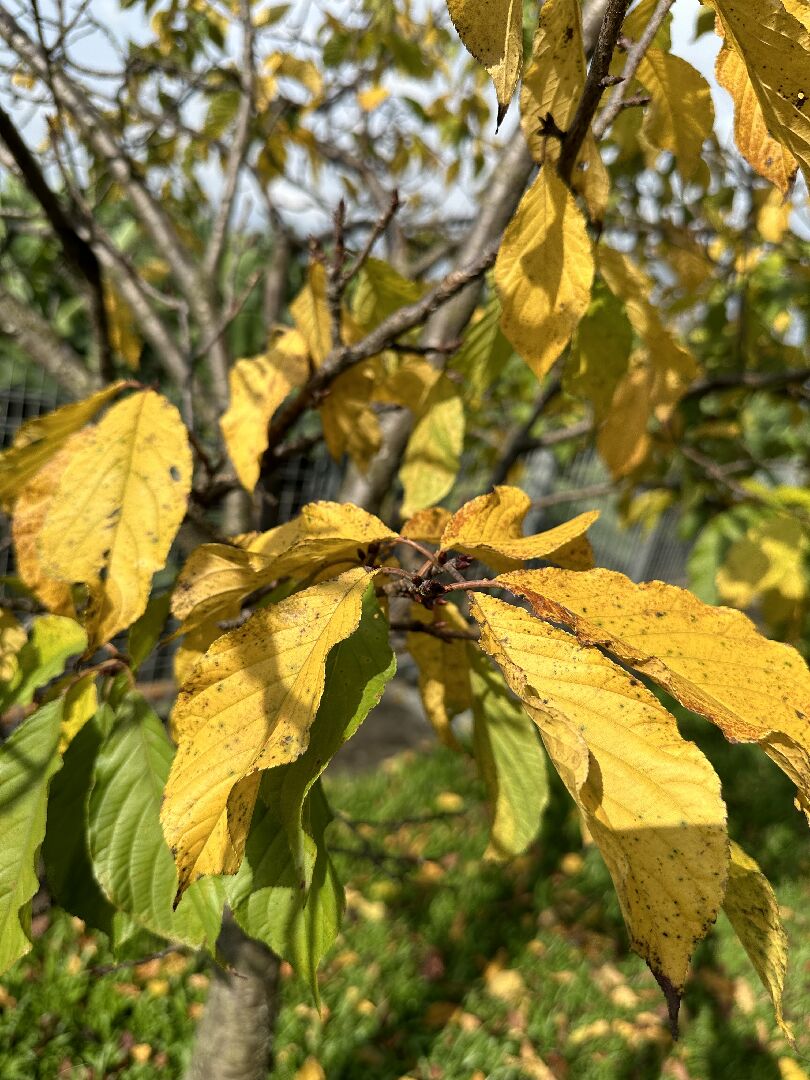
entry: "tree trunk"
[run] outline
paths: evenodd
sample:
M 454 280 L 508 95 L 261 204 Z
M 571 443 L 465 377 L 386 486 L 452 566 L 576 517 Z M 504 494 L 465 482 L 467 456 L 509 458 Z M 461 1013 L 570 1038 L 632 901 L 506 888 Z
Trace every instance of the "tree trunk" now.
M 194 1048 L 186 1080 L 266 1080 L 271 1064 L 275 1027 L 279 1004 L 279 960 L 266 946 L 247 937 L 231 917 L 226 916 L 218 942 L 218 949 L 229 970 L 215 969 L 205 1010 L 198 1024 Z

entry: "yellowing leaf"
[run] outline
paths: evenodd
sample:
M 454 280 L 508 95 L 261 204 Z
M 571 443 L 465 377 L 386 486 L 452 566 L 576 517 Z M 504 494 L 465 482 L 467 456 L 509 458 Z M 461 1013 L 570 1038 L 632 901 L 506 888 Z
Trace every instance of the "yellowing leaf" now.
M 390 95 L 390 91 L 386 88 L 380 85 L 375 85 L 357 93 L 357 102 L 361 109 L 366 112 L 373 112 L 388 99 Z
M 338 461 L 346 452 L 361 472 L 365 472 L 371 459 L 380 447 L 381 439 L 379 423 L 370 403 L 375 384 L 374 368 L 369 364 L 356 364 L 335 379 L 319 408 L 326 445 L 333 458 Z
M 406 637 L 406 645 L 417 666 L 420 692 L 426 715 L 441 742 L 454 749 L 460 748 L 451 726 L 451 719 L 471 706 L 468 642 L 460 638 L 446 639 L 421 631 L 410 631 Z M 467 623 L 457 608 L 449 604 L 430 611 L 414 603 L 411 607 L 411 620 L 427 625 L 444 623 L 447 630 L 458 632 L 468 630 Z
M 10 611 L 0 608 L 0 681 L 10 683 L 18 668 L 17 654 L 27 640 L 27 635 L 25 630 Z
M 132 310 L 117 290 L 107 283 L 104 289 L 104 303 L 107 315 L 110 343 L 113 350 L 124 360 L 128 367 L 134 371 L 139 367 L 142 344 Z
M 793 1034 L 782 1013 L 782 1001 L 788 958 L 788 942 L 780 917 L 778 901 L 770 884 L 755 861 L 732 841 L 728 883 L 723 908 L 773 1002 L 777 1022 L 789 1041 L 793 1044 Z
M 753 6 L 745 0 L 711 0 L 721 19 L 726 39 L 744 62 L 768 132 L 799 162 L 806 179 L 810 183 L 810 114 L 808 110 L 808 56 L 810 52 L 810 33 L 803 23 L 786 9 L 780 0 L 760 0 Z M 747 114 L 740 123 L 745 135 L 753 120 Z
M 408 279 L 383 260 L 369 258 L 364 263 L 359 273 L 351 304 L 351 322 L 359 333 L 368 333 L 402 306 L 413 303 L 421 297 L 425 290 L 425 285 Z
M 401 536 L 412 540 L 438 544 L 444 529 L 452 515 L 448 510 L 438 507 L 431 507 L 419 511 L 407 520 L 400 532 Z
M 323 363 L 332 348 L 331 325 L 330 313 L 326 296 L 326 273 L 323 264 L 319 262 L 312 262 L 309 267 L 307 283 L 290 304 L 290 311 L 296 326 L 303 338 L 313 362 L 317 366 Z
M 164 565 L 171 544 L 183 518 L 191 483 L 192 462 L 185 428 L 176 409 L 152 390 L 132 395 L 114 406 L 75 451 L 61 476 L 46 515 L 39 540 L 39 555 L 44 573 L 68 583 L 81 582 L 88 585 L 94 598 L 93 623 L 97 642 L 105 642 L 137 619 L 146 607 L 153 574 Z
M 559 158 L 560 137 L 543 134 L 546 119 L 549 115 L 558 129 L 566 133 L 576 110 L 585 79 L 586 61 L 582 41 L 581 10 L 578 0 L 547 0 L 541 7 L 538 27 L 534 39 L 532 56 L 524 74 L 520 97 L 521 125 L 534 160 L 542 164 L 547 158 L 554 162 Z
M 783 145 L 769 134 L 764 115 L 743 59 L 732 45 L 726 41 L 718 54 L 716 64 L 716 74 L 718 81 L 732 96 L 734 103 L 734 137 L 739 151 L 757 173 L 769 181 L 784 195 L 788 192 L 794 181 L 798 165 L 792 153 Z
M 720 598 L 736 607 L 744 608 L 769 591 L 775 591 L 787 600 L 800 601 L 809 594 L 805 563 L 810 545 L 806 532 L 801 523 L 794 518 L 779 517 L 753 525 L 742 538 L 736 541 L 729 550 L 724 563 L 717 572 L 716 582 Z
M 542 6 L 531 59 L 524 74 L 520 99 L 522 128 L 534 160 L 539 163 L 558 161 L 561 145 L 559 133 L 567 131 L 576 110 L 585 82 L 586 60 L 582 36 L 581 14 L 579 0 L 547 0 Z M 574 189 L 583 194 L 591 216 L 598 221 L 604 215 L 609 191 L 609 179 L 594 138 L 589 131 L 584 142 L 572 179 Z M 556 135 L 543 133 L 549 116 L 558 131 Z
M 602 245 L 599 251 L 599 269 L 611 292 L 625 303 L 630 323 L 645 345 L 645 350 L 636 352 L 631 358 L 627 373 L 618 384 L 598 436 L 597 443 L 601 455 L 615 477 L 627 475 L 641 464 L 649 451 L 648 423 L 652 417 L 665 424 L 698 369 L 690 352 L 678 343 L 662 322 L 657 310 L 648 298 L 655 292 L 652 281 L 625 255 Z
M 60 733 L 59 752 L 63 753 L 84 725 L 96 712 L 98 708 L 98 698 L 96 686 L 96 675 L 86 675 L 71 684 L 64 695 Z
M 38 544 L 43 524 L 46 519 L 61 478 L 74 453 L 92 438 L 92 430 L 88 428 L 72 434 L 23 489 L 14 505 L 12 528 L 18 574 L 25 584 L 48 610 L 63 615 L 73 615 L 75 611 L 70 585 L 47 574 L 43 569 Z
M 184 633 L 183 637 L 175 652 L 173 660 L 173 668 L 175 680 L 178 687 L 182 686 L 196 664 L 202 657 L 214 640 L 224 632 L 215 620 L 210 619 L 194 625 Z
M 473 57 L 485 66 L 494 82 L 498 104 L 498 125 L 502 121 L 520 77 L 523 58 L 523 6 L 521 0 L 494 0 L 490 3 L 482 3 L 478 0 L 448 0 L 449 13 L 463 43 Z
M 628 368 L 632 343 L 632 330 L 622 305 L 610 292 L 596 298 L 579 326 L 564 375 L 564 387 L 567 392 L 587 400 L 593 408 L 595 420 L 600 423 L 609 415 L 614 394 Z
M 268 425 L 274 413 L 292 389 L 303 385 L 308 375 L 307 350 L 302 336 L 298 331 L 289 330 L 272 344 L 266 353 L 252 358 L 238 360 L 229 373 L 230 398 L 229 407 L 220 419 L 220 427 L 230 457 L 240 481 L 247 491 L 252 492 L 259 478 L 261 458 L 267 446 Z
M 458 473 L 463 446 L 465 425 L 464 404 L 456 388 L 446 376 L 437 371 L 433 383 L 424 397 L 415 406 L 415 423 L 406 448 L 399 474 L 403 487 L 402 514 L 407 517 L 440 501 L 451 489 Z
M 161 815 L 165 836 L 175 856 L 179 878 L 178 896 L 195 879 L 205 874 L 233 873 L 241 860 L 261 770 L 295 760 L 306 750 L 311 726 L 323 692 L 326 659 L 331 647 L 347 638 L 359 625 L 364 593 L 374 574 L 359 567 L 331 580 L 312 587 L 255 614 L 245 624 L 217 639 L 192 671 L 179 694 L 171 719 L 178 747 L 167 784 Z
M 514 568 L 529 559 L 541 558 L 573 569 L 584 569 L 593 565 L 592 549 L 584 534 L 599 516 L 596 511 L 584 513 L 572 520 L 549 530 L 527 537 L 523 535 L 523 522 L 531 506 L 530 497 L 516 487 L 498 486 L 488 495 L 479 496 L 462 506 L 452 517 L 445 528 L 441 540 L 442 549 L 459 551 L 472 555 L 498 571 Z
M 770 189 L 757 214 L 757 228 L 763 240 L 774 245 L 780 244 L 788 228 L 793 208 L 789 199 L 785 198 L 778 190 Z
M 537 725 L 549 755 L 581 811 L 612 875 L 633 947 L 646 960 L 667 995 L 673 1025 L 693 949 L 708 932 L 722 903 L 727 871 L 728 844 L 719 778 L 697 747 L 681 738 L 675 720 L 642 684 L 595 649 L 585 648 L 561 630 L 548 626 L 524 610 L 488 596 L 476 595 L 470 607 L 482 630 L 481 647 L 498 662 L 507 681 Z
M 735 610 L 708 606 L 687 591 L 657 581 L 638 585 L 620 573 L 597 569 L 580 575 L 558 570 L 520 571 L 498 579 L 507 587 L 528 599 L 536 613 L 571 627 L 581 641 L 602 646 L 613 655 L 662 686 L 688 708 L 714 722 L 732 742 L 757 742 L 799 789 L 799 804 L 810 819 L 810 673 L 800 655 L 791 647 L 762 638 L 748 618 Z
M 523 198 L 505 231 L 495 266 L 495 281 L 503 308 L 501 327 L 506 337 L 539 378 L 545 375 L 564 349 L 589 303 L 594 270 L 593 254 L 585 223 L 572 194 L 553 169 L 544 168 Z
M 61 447 L 73 433 L 85 426 L 119 391 L 124 384 L 120 382 L 111 385 L 83 400 L 60 408 L 48 414 L 25 422 L 16 433 L 12 447 L 0 453 L 0 506 L 9 510 L 20 491 Z
M 694 179 L 701 164 L 702 143 L 711 135 L 714 121 L 714 113 L 709 86 L 703 76 L 687 61 L 661 49 L 651 47 L 645 53 L 638 68 L 637 77 L 652 98 L 645 112 L 642 133 L 656 148 L 672 153 L 682 177 L 686 180 Z M 701 180 L 709 178 L 705 164 L 701 170 Z
M 186 630 L 207 620 L 232 618 L 239 614 L 244 597 L 271 582 L 287 576 L 309 576 L 315 572 L 333 570 L 333 577 L 342 569 L 361 562 L 359 552 L 397 537 L 378 518 L 355 506 L 324 501 L 308 504 L 295 519 L 268 531 L 248 538 L 244 547 L 221 544 L 202 545 L 193 552 L 180 573 L 172 598 L 172 611 Z

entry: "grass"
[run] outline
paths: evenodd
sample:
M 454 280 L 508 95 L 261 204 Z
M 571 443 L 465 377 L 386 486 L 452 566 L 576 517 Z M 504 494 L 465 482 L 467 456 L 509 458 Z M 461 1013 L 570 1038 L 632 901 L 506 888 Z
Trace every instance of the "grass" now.
M 319 1060 L 328 1079 L 517 1080 L 526 1077 L 613 1080 L 636 1078 L 796 1080 L 810 1055 L 810 880 L 806 827 L 791 808 L 791 788 L 774 767 L 749 747 L 723 748 L 703 726 L 694 730 L 721 773 L 737 839 L 757 858 L 777 889 L 792 949 L 785 1008 L 798 1033 L 798 1055 L 790 1050 L 775 1025 L 767 998 L 724 917 L 698 952 L 683 1008 L 682 1039 L 674 1046 L 667 1032 L 662 995 L 642 962 L 629 951 L 615 894 L 597 851 L 582 849 L 578 826 L 564 793 L 556 788 L 541 845 L 506 867 L 481 862 L 487 827 L 479 785 L 468 762 L 440 749 L 420 758 L 406 755 L 373 775 L 332 780 L 327 788 L 333 807 L 351 820 L 333 825 L 331 834 L 343 880 L 351 883 L 345 928 L 322 968 L 323 1013 L 318 1015 L 303 985 L 285 966 L 275 1076 L 291 1080 L 309 1056 Z M 175 954 L 100 975 L 94 969 L 112 962 L 103 941 L 63 914 L 38 919 L 36 948 L 4 979 L 0 993 L 0 1076 L 5 1080 L 126 1077 L 130 1080 L 181 1076 L 205 995 L 211 969 L 202 958 Z M 445 814 L 422 824 L 402 823 L 402 819 Z M 362 820 L 389 822 L 384 828 L 357 823 Z M 139 957 L 156 945 L 143 940 Z

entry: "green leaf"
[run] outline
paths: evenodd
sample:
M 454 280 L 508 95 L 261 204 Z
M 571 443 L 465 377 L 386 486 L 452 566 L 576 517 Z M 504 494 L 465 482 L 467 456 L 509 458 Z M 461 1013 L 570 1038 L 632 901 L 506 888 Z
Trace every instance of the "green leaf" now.
M 30 950 L 31 899 L 39 888 L 36 866 L 37 853 L 44 837 L 49 781 L 62 765 L 57 750 L 62 712 L 61 700 L 44 706 L 20 725 L 0 748 L 0 818 L 3 823 L 3 837 L 0 849 L 0 973 L 4 972 Z
M 192 886 L 175 913 L 171 906 L 178 886 L 173 858 L 164 838 L 159 819 L 160 805 L 174 752 L 160 720 L 139 694 L 130 693 L 121 701 L 113 729 L 100 748 L 93 769 L 93 780 L 89 803 L 89 845 L 95 875 L 110 901 L 152 932 L 195 947 L 213 947 L 219 932 L 224 892 L 219 879 L 204 879 Z
M 82 653 L 87 647 L 87 636 L 82 627 L 72 619 L 55 615 L 44 615 L 34 622 L 27 642 L 18 653 L 18 668 L 8 685 L 0 689 L 0 711 L 5 711 L 11 704 L 26 705 L 32 701 L 35 691 L 62 672 L 68 658 Z
M 104 705 L 82 728 L 71 742 L 64 755 L 63 766 L 51 783 L 48 805 L 46 830 L 42 850 L 49 892 L 58 905 L 108 936 L 114 948 L 120 947 L 136 928 L 130 917 L 116 909 L 105 896 L 95 879 L 89 853 L 87 829 L 87 803 L 91 785 L 93 768 L 98 751 L 114 722 L 114 712 Z
M 313 786 L 304 806 L 304 826 L 317 851 L 309 892 L 303 892 L 279 812 L 274 791 L 269 784 L 269 774 L 263 782 L 240 870 L 227 884 L 228 898 L 237 922 L 248 935 L 263 941 L 307 980 L 314 997 L 318 1002 L 317 970 L 319 962 L 337 937 L 345 905 L 343 889 L 325 846 L 324 833 L 332 817 L 319 781 Z
M 369 587 L 364 595 L 360 624 L 354 634 L 331 650 L 326 663 L 325 688 L 311 732 L 307 751 L 294 762 L 272 769 L 267 773 L 265 792 L 273 805 L 277 805 L 286 831 L 301 887 L 305 890 L 310 886 L 316 855 L 315 846 L 304 830 L 303 813 L 306 796 L 340 747 L 352 736 L 379 701 L 386 685 L 396 672 L 396 660 L 389 643 L 387 623 L 377 603 L 373 587 Z
M 473 407 L 479 405 L 486 391 L 497 381 L 513 350 L 500 328 L 501 304 L 494 293 L 486 305 L 480 318 L 470 326 L 465 335 L 462 346 L 450 361 L 449 370 L 461 377 L 466 399 Z
M 148 657 L 158 643 L 170 611 L 171 591 L 160 595 L 151 597 L 143 614 L 130 628 L 128 638 L 128 653 L 132 662 L 132 670 L 136 671 Z
M 476 652 L 473 656 L 471 675 L 473 695 L 473 747 L 480 774 L 486 785 L 492 806 L 492 823 L 486 858 L 502 859 L 522 854 L 537 837 L 549 796 L 547 762 L 535 725 L 517 700 L 510 692 L 503 677 Z

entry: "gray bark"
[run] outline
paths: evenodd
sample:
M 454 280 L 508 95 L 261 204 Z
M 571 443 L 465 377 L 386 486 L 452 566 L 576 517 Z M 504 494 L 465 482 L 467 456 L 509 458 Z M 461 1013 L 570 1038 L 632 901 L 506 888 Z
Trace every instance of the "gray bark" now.
M 215 969 L 205 1010 L 199 1022 L 191 1061 L 185 1080 L 266 1080 L 271 1065 L 274 1033 L 279 1004 L 279 960 L 265 945 L 247 937 L 232 919 L 226 917 L 218 943 L 219 953 L 230 970 Z

